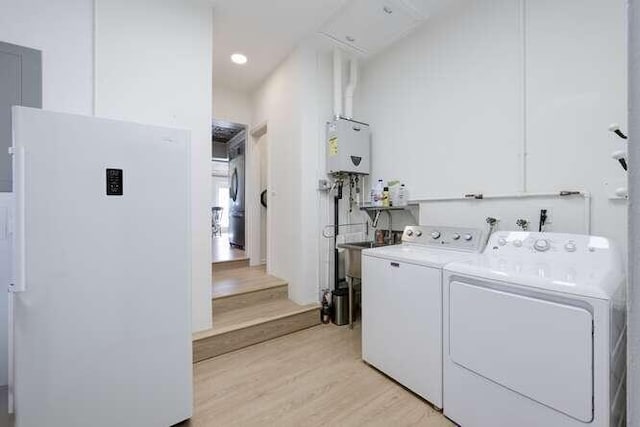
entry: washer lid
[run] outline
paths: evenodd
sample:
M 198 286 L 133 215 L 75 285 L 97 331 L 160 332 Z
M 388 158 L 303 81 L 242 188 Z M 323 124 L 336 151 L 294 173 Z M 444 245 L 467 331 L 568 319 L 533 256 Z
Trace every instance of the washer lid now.
M 371 257 L 387 259 L 438 268 L 441 268 L 447 264 L 452 262 L 465 260 L 469 258 L 479 256 L 476 254 L 446 249 L 435 249 L 422 246 L 404 243 L 406 244 L 395 245 L 363 250 L 362 255 Z

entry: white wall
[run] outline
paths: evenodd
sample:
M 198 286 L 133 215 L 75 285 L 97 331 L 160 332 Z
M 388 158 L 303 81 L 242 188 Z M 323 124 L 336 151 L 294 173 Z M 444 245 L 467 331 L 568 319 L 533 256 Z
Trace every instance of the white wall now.
M 504 0 L 478 1 L 460 0 L 449 10 L 428 20 L 424 27 L 368 62 L 364 68 L 356 103 L 356 117 L 372 124 L 373 138 L 373 177 L 406 181 L 413 199 L 437 196 L 460 196 L 466 193 L 491 194 L 569 190 L 586 190 L 593 193 L 593 233 L 612 237 L 621 245 L 626 245 L 625 202 L 608 200 L 614 188 L 625 185 L 625 175 L 609 154 L 622 146 L 606 130 L 613 121 L 626 128 L 625 0 L 546 0 L 526 1 Z M 582 222 L 584 213 L 572 204 L 570 210 L 564 211 L 563 203 L 545 199 L 538 207 L 516 202 L 501 205 L 496 212 L 505 218 L 501 228 L 514 228 L 513 217 L 524 216 L 536 223 L 538 209 L 553 205 L 557 232 Z M 453 217 L 469 226 L 482 226 L 487 212 L 476 208 L 479 204 L 464 203 L 444 208 L 423 204 L 420 222 L 445 223 Z M 521 161 L 526 141 L 526 167 Z
M 215 84 L 215 77 L 214 75 L 213 98 L 213 116 L 215 119 L 224 120 L 236 123 L 248 125 L 252 123 L 251 117 L 252 113 L 252 102 L 250 94 L 223 86 Z
M 43 70 L 43 108 L 56 111 L 87 114 L 91 114 L 93 106 L 93 0 L 0 0 L 0 41 L 37 49 L 42 51 Z
M 269 220 L 270 224 L 269 267 L 271 273 L 288 281 L 290 298 L 300 304 L 317 302 L 320 277 L 319 249 L 320 225 L 324 220 L 320 214 L 321 200 L 317 188 L 317 180 L 324 177 L 324 122 L 331 116 L 330 88 L 330 64 L 327 59 L 328 55 L 320 53 L 310 44 L 303 43 L 294 53 L 281 64 L 254 95 L 253 124 L 268 122 L 267 136 L 270 166 Z
M 325 143 L 325 123 L 331 118 L 332 106 L 332 68 L 331 55 L 315 47 L 309 42 L 298 49 L 302 75 L 300 93 L 302 134 L 300 140 L 300 154 L 298 178 L 301 187 L 298 214 L 300 221 L 299 237 L 300 241 L 299 255 L 299 289 L 296 295 L 297 299 L 308 304 L 319 301 L 319 288 L 325 288 L 322 266 L 322 254 L 323 240 L 321 230 L 329 222 L 322 214 L 324 205 L 326 205 L 327 195 L 318 191 L 318 180 L 326 178 Z
M 210 231 L 211 167 L 211 139 L 210 132 L 212 101 L 211 95 L 212 9 L 211 3 L 205 0 L 97 0 L 97 31 L 96 35 L 97 59 L 96 75 L 97 115 L 101 116 L 190 129 L 192 150 L 192 260 L 193 331 L 209 328 L 211 324 L 210 269 L 211 252 Z
M 626 202 L 608 200 L 616 187 L 626 187 L 626 173 L 610 156 L 612 151 L 625 148 L 624 142 L 608 131 L 609 124 L 617 122 L 627 130 L 626 0 L 537 0 L 527 2 L 527 36 L 526 55 L 527 89 L 526 94 L 527 122 L 527 190 L 534 192 L 560 188 L 585 188 L 593 193 L 593 210 L 592 233 L 614 238 L 622 248 L 626 247 L 627 238 L 626 215 Z
M 631 142 L 629 146 L 630 162 L 630 196 L 629 223 L 630 227 L 629 250 L 629 266 L 630 276 L 628 302 L 628 333 L 627 338 L 628 342 L 627 399 L 627 427 L 640 427 L 640 265 L 637 261 L 640 254 L 640 139 L 640 85 L 640 0 L 629 0 L 629 17 L 629 93 L 630 97 L 629 120 L 630 125 L 629 136 Z
M 300 197 L 300 189 L 298 176 L 300 165 L 300 150 L 299 146 L 301 134 L 300 100 L 299 96 L 301 76 L 299 58 L 295 53 L 282 63 L 254 95 L 253 124 L 268 122 L 269 157 L 271 162 L 268 180 L 270 184 L 269 203 L 270 229 L 272 233 L 268 264 L 269 273 L 289 281 L 290 298 L 296 300 L 293 294 L 298 286 L 297 280 L 298 262 L 291 262 L 300 258 L 297 233 L 300 228 L 300 218 L 297 214 L 297 207 Z M 249 164 L 253 161 L 253 149 L 249 154 Z

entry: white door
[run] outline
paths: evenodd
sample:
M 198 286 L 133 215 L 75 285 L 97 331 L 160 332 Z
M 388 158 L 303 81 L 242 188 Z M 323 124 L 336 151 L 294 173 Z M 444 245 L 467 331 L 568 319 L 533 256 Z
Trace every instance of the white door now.
M 441 270 L 432 268 L 371 257 L 363 255 L 362 284 L 362 345 L 363 359 L 438 407 L 442 407 L 442 305 Z
M 192 404 L 190 306 L 190 190 L 188 132 L 17 107 L 13 111 L 14 151 L 14 188 L 16 195 L 16 260 L 12 294 L 13 306 L 12 391 L 16 427 L 66 426 L 99 427 L 122 425 L 157 427 L 171 425 L 190 417 Z
M 268 224 L 267 220 L 268 204 L 268 140 L 266 135 L 260 138 L 256 145 L 257 156 L 259 156 L 259 181 L 260 203 L 258 207 L 260 211 L 260 263 L 266 263 L 267 259 L 267 240 Z

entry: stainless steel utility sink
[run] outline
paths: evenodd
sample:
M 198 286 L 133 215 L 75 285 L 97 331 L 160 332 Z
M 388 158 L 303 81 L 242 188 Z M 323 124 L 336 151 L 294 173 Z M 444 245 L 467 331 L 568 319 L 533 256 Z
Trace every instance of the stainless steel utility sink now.
M 371 241 L 365 241 L 363 242 L 354 242 L 339 244 L 337 246 L 338 248 L 346 250 L 345 263 L 346 271 L 346 275 L 352 278 L 361 279 L 361 253 L 363 249 L 374 248 L 384 246 L 388 246 L 388 244 L 378 243 Z
M 339 244 L 337 248 L 347 249 L 357 251 L 361 251 L 364 249 L 373 248 L 383 246 L 387 246 L 387 244 L 378 243 L 371 241 L 366 241 L 362 242 L 355 242 Z

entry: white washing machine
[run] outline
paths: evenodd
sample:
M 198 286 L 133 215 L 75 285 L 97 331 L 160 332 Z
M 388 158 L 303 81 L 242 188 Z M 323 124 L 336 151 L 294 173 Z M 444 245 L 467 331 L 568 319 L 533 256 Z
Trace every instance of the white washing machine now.
M 609 240 L 599 237 L 553 233 L 497 232 L 491 238 L 482 256 L 446 265 L 444 272 L 444 414 L 463 427 L 529 427 L 622 426 L 625 421 L 625 371 L 626 355 L 625 298 L 625 277 L 620 256 Z
M 401 244 L 362 251 L 362 359 L 386 374 L 436 406 L 442 409 L 442 269 L 444 265 L 454 261 L 460 261 L 478 253 L 482 246 L 482 232 L 474 229 L 421 226 L 410 226 L 405 228 Z

